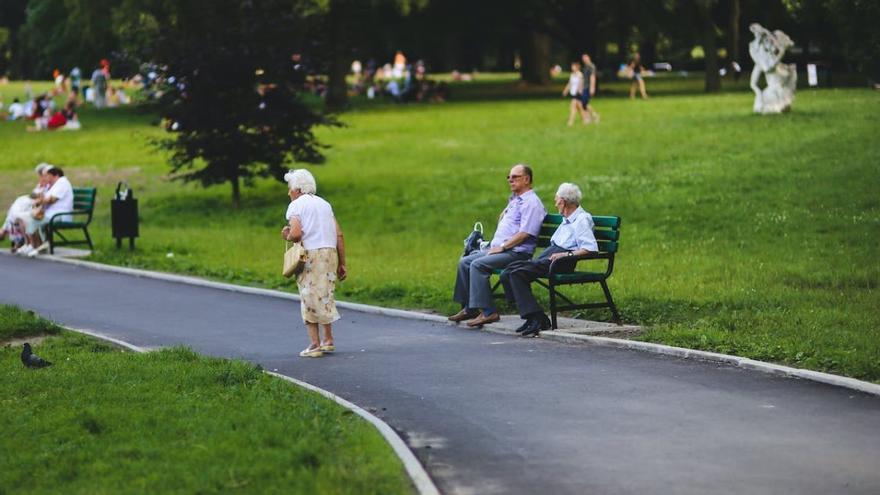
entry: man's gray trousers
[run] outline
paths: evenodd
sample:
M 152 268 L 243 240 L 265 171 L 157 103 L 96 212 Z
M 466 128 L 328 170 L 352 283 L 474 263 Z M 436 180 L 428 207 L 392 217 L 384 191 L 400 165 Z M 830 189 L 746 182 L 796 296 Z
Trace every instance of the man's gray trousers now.
M 461 258 L 458 265 L 456 280 L 453 299 L 464 307 L 472 309 L 480 309 L 495 308 L 491 292 L 490 279 L 493 269 L 502 269 L 513 262 L 526 261 L 531 257 L 531 253 L 508 251 L 490 255 L 485 251 L 477 251 Z
M 552 243 L 537 259 L 514 262 L 507 266 L 500 276 L 507 300 L 512 304 L 516 304 L 520 316 L 524 318 L 539 312 L 543 312 L 531 290 L 531 283 L 538 278 L 548 276 L 551 262 L 549 258 L 553 253 L 568 252 Z M 574 264 L 563 259 L 558 261 L 557 264 L 563 263 L 560 272 L 569 272 L 573 270 Z

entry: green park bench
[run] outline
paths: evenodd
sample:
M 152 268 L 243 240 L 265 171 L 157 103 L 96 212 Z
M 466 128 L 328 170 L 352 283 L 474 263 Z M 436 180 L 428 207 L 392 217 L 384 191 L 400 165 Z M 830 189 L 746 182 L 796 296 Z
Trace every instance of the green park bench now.
M 87 228 L 92 219 L 96 194 L 96 188 L 73 188 L 74 198 L 73 211 L 54 213 L 46 225 L 46 233 L 50 248 L 50 254 L 54 254 L 55 246 L 82 244 L 88 244 L 90 250 L 93 250 L 93 245 L 90 237 Z M 68 240 L 61 231 L 81 229 L 85 237 L 85 240 Z M 73 216 L 73 221 L 62 221 L 62 216 Z
M 612 274 L 615 256 L 619 245 L 621 219 L 617 216 L 593 216 L 594 224 L 594 233 L 598 246 L 598 252 L 575 257 L 578 263 L 584 260 L 606 260 L 605 271 L 579 271 L 576 266 L 574 272 L 556 273 L 556 267 L 551 265 L 551 272 L 548 277 L 536 279 L 537 283 L 549 290 L 551 320 L 553 329 L 557 329 L 557 313 L 563 311 L 597 308 L 609 308 L 613 316 L 613 321 L 619 325 L 621 324 L 620 316 L 606 281 Z M 605 302 L 601 302 L 576 304 L 568 297 L 559 291 L 559 286 L 591 284 L 589 283 L 600 283 L 605 296 Z M 552 236 L 564 218 L 559 214 L 548 214 L 544 219 L 537 241 L 537 247 L 548 248 Z M 492 288 L 493 294 L 501 284 L 500 280 Z M 492 272 L 498 276 L 503 270 L 497 269 Z M 558 303 L 557 298 L 562 300 L 563 304 Z M 495 297 L 504 297 L 502 293 Z

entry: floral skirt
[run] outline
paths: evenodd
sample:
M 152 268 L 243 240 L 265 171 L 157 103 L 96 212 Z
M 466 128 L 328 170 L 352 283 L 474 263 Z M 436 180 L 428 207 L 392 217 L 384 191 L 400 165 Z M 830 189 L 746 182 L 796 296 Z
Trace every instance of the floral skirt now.
M 330 324 L 340 318 L 336 308 L 334 292 L 337 278 L 338 257 L 336 248 L 323 248 L 319 249 L 306 251 L 306 262 L 303 270 L 297 277 L 297 282 L 301 303 L 301 313 L 304 323 Z

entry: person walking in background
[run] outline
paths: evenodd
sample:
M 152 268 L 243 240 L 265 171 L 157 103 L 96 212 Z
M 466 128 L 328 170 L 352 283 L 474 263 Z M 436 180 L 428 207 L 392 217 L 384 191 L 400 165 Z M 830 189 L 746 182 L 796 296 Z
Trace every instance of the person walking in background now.
M 305 266 L 296 279 L 301 302 L 301 315 L 307 329 L 310 342 L 309 346 L 299 353 L 301 357 L 318 357 L 335 351 L 332 324 L 340 318 L 335 301 L 335 282 L 344 280 L 347 274 L 343 233 L 333 213 L 332 207 L 327 201 L 316 195 L 316 183 L 312 174 L 305 169 L 289 170 L 284 179 L 288 184 L 288 195 L 291 200 L 286 213 L 288 225 L 282 229 L 281 236 L 287 241 L 302 242 L 306 255 Z M 319 324 L 323 329 L 323 340 L 319 334 Z
M 105 73 L 101 66 L 93 71 L 91 78 L 91 91 L 95 107 L 100 109 L 106 107 L 106 95 L 108 83 L 109 82 Z
M 537 302 L 531 291 L 531 283 L 539 277 L 548 277 L 552 263 L 557 268 L 556 272 L 573 272 L 576 262 L 575 257 L 598 251 L 598 246 L 593 232 L 594 224 L 592 216 L 581 207 L 582 194 L 578 186 L 570 183 L 562 183 L 557 190 L 554 204 L 564 219 L 551 238 L 551 244 L 536 259 L 514 262 L 507 266 L 500 276 L 508 302 L 515 304 L 522 319 L 527 321 L 516 330 L 524 336 L 536 335 L 539 331 L 550 329 L 551 322 Z
M 461 304 L 461 310 L 447 319 L 456 322 L 467 320 L 468 327 L 477 327 L 500 320 L 500 315 L 496 311 L 489 280 L 494 269 L 503 268 L 515 261 L 529 260 L 536 247 L 536 242 L 546 211 L 537 195 L 532 188 L 532 169 L 526 165 L 518 164 L 511 169 L 507 178 L 511 193 L 507 207 L 503 210 L 494 236 L 487 249 L 477 251 L 463 257 L 459 260 L 453 296 L 454 300 Z
M 627 69 L 631 79 L 630 95 L 630 99 L 634 99 L 636 88 L 639 89 L 642 99 L 647 99 L 648 97 L 645 84 L 643 77 L 646 71 L 645 67 L 642 64 L 639 52 L 635 54 L 628 64 Z
M 563 97 L 567 95 L 570 97 L 570 107 L 569 116 L 567 124 L 569 127 L 573 125 L 576 115 L 580 115 L 585 124 L 586 120 L 583 107 L 581 100 L 584 89 L 584 76 L 581 70 L 580 63 L 574 61 L 571 65 L 571 72 L 569 80 L 562 92 Z
M 583 109 L 584 124 L 588 124 L 591 122 L 599 123 L 600 117 L 598 113 L 594 110 L 590 104 L 592 98 L 595 94 L 596 90 L 596 66 L 592 63 L 591 58 L 587 53 L 582 53 L 582 60 L 583 66 L 582 70 L 584 78 L 584 89 L 581 96 L 581 102 Z
M 69 75 L 70 85 L 70 91 L 78 95 L 81 87 L 82 71 L 78 66 L 74 66 Z

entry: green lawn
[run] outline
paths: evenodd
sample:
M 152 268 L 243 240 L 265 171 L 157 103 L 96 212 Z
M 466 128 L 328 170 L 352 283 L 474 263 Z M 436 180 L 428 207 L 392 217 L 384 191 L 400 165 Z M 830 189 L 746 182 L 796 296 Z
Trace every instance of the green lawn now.
M 595 214 L 617 214 L 623 217 L 621 250 L 610 286 L 626 320 L 648 326 L 645 340 L 735 354 L 880 382 L 880 265 L 876 260 L 880 238 L 880 140 L 880 93 L 856 89 L 800 91 L 791 114 L 761 117 L 751 114 L 752 94 L 744 91 L 711 95 L 666 93 L 647 101 L 623 99 L 625 85 L 612 83 L 613 96 L 594 100 L 603 120 L 598 126 L 565 128 L 567 102 L 562 98 L 500 98 L 497 90 L 490 101 L 469 100 L 437 105 L 358 104 L 341 118 L 348 126 L 318 131 L 329 146 L 327 165 L 314 167 L 319 193 L 330 200 L 346 233 L 350 274 L 337 293 L 344 300 L 444 312 L 456 309 L 449 298 L 462 239 L 477 219 L 491 231 L 508 192 L 504 177 L 512 164 L 522 161 L 534 166 L 537 193 L 550 208 L 557 184 L 571 180 L 584 188 L 586 209 Z M 97 240 L 95 261 L 194 274 L 241 283 L 296 290 L 279 275 L 282 246 L 278 234 L 287 202 L 285 185 L 266 180 L 245 191 L 242 211 L 231 211 L 228 186 L 205 190 L 168 181 L 164 158 L 146 144 L 147 138 L 161 135 L 152 118 L 121 109 L 99 113 L 86 110 L 81 133 L 27 134 L 20 123 L 0 124 L 1 172 L 0 199 L 5 205 L 33 181 L 32 167 L 41 160 L 64 164 L 75 185 L 98 185 L 98 214 L 92 230 Z M 117 180 L 128 179 L 141 203 L 142 233 L 137 252 L 117 251 L 109 232 L 109 198 Z M 467 96 L 469 89 L 455 85 L 452 93 Z M 588 313 L 585 317 L 607 319 L 607 313 Z
M 412 487 L 397 457 L 373 427 L 349 411 L 316 394 L 264 374 L 259 368 L 244 362 L 204 358 L 183 347 L 142 354 L 132 354 L 70 331 L 35 344 L 37 354 L 55 363 L 52 367 L 35 370 L 24 368 L 19 360 L 20 346 L 1 347 L 0 416 L 0 493 L 63 493 L 68 494 L 135 493 L 280 493 L 363 494 L 412 493 Z M 0 304 L 0 337 L 8 336 L 20 323 L 31 325 L 30 335 L 56 329 L 49 321 L 34 326 L 34 315 Z

